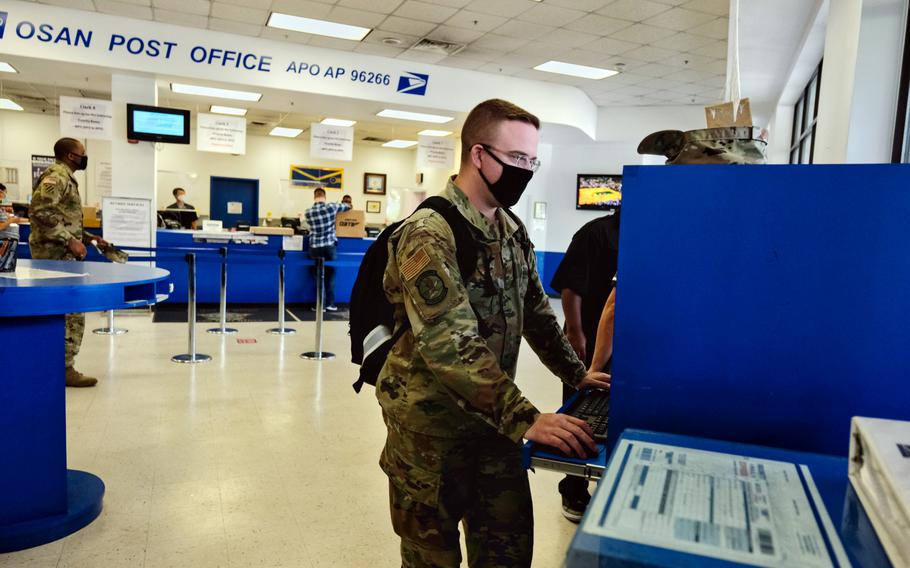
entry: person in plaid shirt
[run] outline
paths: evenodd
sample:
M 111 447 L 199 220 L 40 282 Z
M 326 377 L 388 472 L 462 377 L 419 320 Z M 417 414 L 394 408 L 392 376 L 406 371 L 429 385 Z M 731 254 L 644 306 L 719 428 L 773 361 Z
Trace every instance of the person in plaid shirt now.
M 336 259 L 336 247 L 337 243 L 336 228 L 336 217 L 339 212 L 351 210 L 351 205 L 346 203 L 326 203 L 326 191 L 320 187 L 314 190 L 314 205 L 305 212 L 305 218 L 309 228 L 309 256 L 314 259 L 321 258 L 330 261 Z M 335 272 L 333 267 L 325 267 L 325 310 L 330 311 L 336 311 L 334 292 L 334 280 Z

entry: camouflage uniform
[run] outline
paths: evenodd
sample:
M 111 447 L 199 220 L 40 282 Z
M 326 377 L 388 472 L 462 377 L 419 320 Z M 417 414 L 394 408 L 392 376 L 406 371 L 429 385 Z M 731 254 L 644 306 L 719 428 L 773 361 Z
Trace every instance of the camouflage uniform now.
M 29 218 L 31 226 L 29 245 L 32 258 L 37 259 L 64 260 L 76 260 L 68 247 L 69 239 L 90 240 L 91 236 L 83 231 L 82 201 L 78 189 L 78 185 L 70 168 L 58 160 L 42 173 L 35 185 L 29 210 Z M 81 314 L 67 314 L 65 318 L 65 355 L 66 367 L 73 367 L 74 360 L 80 349 L 85 325 L 85 316 Z
M 565 382 L 575 387 L 587 373 L 563 334 L 539 280 L 534 251 L 520 242 L 527 239 L 525 229 L 499 210 L 496 225 L 485 219 L 451 181 L 444 194 L 468 221 L 479 249 L 476 272 L 463 283 L 456 260 L 454 236 L 442 216 L 428 209 L 416 212 L 389 238 L 390 258 L 384 281 L 386 295 L 395 306 L 397 323 L 409 318 L 411 327 L 394 346 L 378 379 L 376 391 L 389 433 L 379 464 L 390 479 L 390 499 L 393 528 L 401 538 L 402 566 L 457 566 L 460 562 L 458 522 L 464 519 L 469 563 L 473 566 L 530 566 L 532 550 L 533 518 L 527 475 L 521 464 L 520 441 L 539 413 L 514 383 L 520 342 L 523 335 L 547 367 Z

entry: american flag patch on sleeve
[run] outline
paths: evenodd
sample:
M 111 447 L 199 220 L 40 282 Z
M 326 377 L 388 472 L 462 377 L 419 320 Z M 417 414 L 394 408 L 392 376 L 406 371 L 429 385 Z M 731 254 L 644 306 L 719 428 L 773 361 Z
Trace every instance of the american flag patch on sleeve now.
M 429 256 L 423 247 L 418 250 L 400 266 L 400 273 L 404 279 L 409 281 L 412 280 L 429 264 L 430 260 Z

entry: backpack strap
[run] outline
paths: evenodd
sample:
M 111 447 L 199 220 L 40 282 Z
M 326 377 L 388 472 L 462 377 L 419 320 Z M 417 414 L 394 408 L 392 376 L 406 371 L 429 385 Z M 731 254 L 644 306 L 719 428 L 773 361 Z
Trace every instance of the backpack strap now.
M 440 214 L 448 224 L 453 233 L 456 247 L 456 258 L 462 280 L 466 281 L 476 270 L 478 249 L 466 219 L 458 210 L 454 203 L 439 195 L 426 198 L 417 209 L 430 209 Z

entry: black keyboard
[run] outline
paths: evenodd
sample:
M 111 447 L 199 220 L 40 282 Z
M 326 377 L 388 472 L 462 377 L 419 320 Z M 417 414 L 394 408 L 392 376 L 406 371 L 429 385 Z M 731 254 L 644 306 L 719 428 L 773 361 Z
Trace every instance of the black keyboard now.
M 580 395 L 573 404 L 565 413 L 569 415 L 586 421 L 594 432 L 594 439 L 598 442 L 605 442 L 607 437 L 610 394 L 609 391 L 597 389 L 585 392 Z

